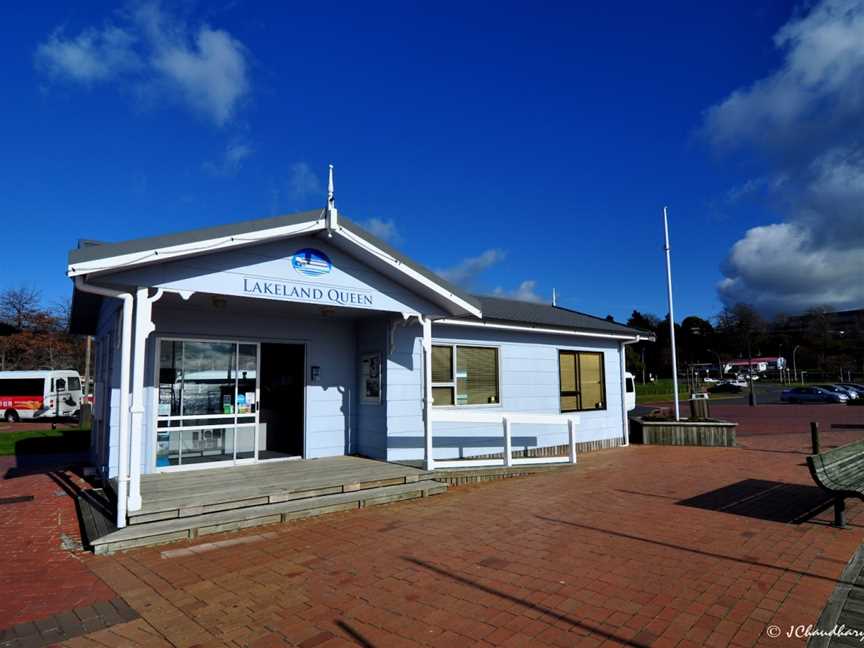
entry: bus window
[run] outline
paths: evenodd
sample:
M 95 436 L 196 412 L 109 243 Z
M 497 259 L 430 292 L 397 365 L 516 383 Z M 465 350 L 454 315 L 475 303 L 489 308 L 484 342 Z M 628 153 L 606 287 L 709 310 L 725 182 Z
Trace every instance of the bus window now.
M 76 377 L 69 377 L 68 381 L 68 385 L 69 391 L 79 391 L 81 388 L 80 379 Z
M 626 392 L 631 394 L 634 390 L 634 383 L 632 378 L 628 377 L 626 379 Z
M 66 383 L 65 379 L 61 378 L 57 378 L 55 383 L 57 392 L 64 391 L 66 390 Z

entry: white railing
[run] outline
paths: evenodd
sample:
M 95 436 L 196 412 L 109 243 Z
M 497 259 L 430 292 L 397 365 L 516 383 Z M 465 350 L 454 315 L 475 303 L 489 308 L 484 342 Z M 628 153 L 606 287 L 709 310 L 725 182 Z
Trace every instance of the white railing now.
M 502 425 L 504 446 L 503 459 L 494 459 L 436 460 L 428 455 L 426 463 L 428 471 L 437 468 L 509 466 L 531 464 L 576 463 L 576 428 L 580 418 L 576 415 L 525 413 L 482 410 L 468 410 L 453 408 L 431 408 L 430 422 L 473 424 L 471 423 L 489 423 Z M 514 458 L 512 444 L 512 424 L 557 425 L 566 424 L 568 429 L 568 456 L 542 457 L 528 457 Z M 427 448 L 433 444 L 427 442 Z

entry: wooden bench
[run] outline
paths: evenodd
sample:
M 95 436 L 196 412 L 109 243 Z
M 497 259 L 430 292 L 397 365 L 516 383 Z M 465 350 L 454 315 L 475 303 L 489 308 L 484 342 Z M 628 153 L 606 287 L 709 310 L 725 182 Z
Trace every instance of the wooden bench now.
M 845 498 L 854 497 L 864 500 L 864 440 L 843 446 L 808 456 L 807 463 L 814 481 L 822 488 L 834 496 L 835 525 L 842 528 L 846 527 L 845 514 Z

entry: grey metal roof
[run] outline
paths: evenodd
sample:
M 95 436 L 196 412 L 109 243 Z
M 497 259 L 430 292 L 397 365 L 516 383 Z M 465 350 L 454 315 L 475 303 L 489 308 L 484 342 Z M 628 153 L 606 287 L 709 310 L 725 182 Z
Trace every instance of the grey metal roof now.
M 455 286 L 424 266 L 412 260 L 340 214 L 339 223 L 345 229 L 366 240 L 423 276 L 435 282 L 456 296 L 482 310 L 483 320 L 516 323 L 532 326 L 548 326 L 583 331 L 647 336 L 651 334 L 618 323 L 556 306 L 496 297 L 472 295 Z M 94 241 L 83 241 L 68 254 L 69 265 L 173 246 L 226 237 L 318 220 L 324 216 L 324 211 L 319 209 L 298 213 L 192 230 L 171 234 L 124 241 L 116 243 L 101 243 Z M 85 298 L 76 291 L 73 297 L 73 318 L 81 332 L 95 328 L 88 311 L 98 310 L 98 299 Z M 474 319 L 467 315 L 464 319 Z
M 558 306 L 547 304 L 488 296 L 474 296 L 480 303 L 484 321 L 498 321 L 504 323 L 517 323 L 537 327 L 553 327 L 571 330 L 619 334 L 647 337 L 654 337 L 651 333 L 639 330 L 625 325 Z
M 323 209 L 216 226 L 157 236 L 128 240 L 123 242 L 98 244 L 94 241 L 86 241 L 84 245 L 70 251 L 68 258 L 69 265 L 113 257 L 126 254 L 149 251 L 161 248 L 244 234 L 252 232 L 313 221 L 323 217 Z

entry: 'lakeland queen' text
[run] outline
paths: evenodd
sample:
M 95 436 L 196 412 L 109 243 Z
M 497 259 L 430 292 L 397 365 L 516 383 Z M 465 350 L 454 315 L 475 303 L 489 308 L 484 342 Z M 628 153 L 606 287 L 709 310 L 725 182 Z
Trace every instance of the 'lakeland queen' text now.
M 261 281 L 243 278 L 243 291 L 246 293 L 280 298 L 319 302 L 324 301 L 341 305 L 373 306 L 373 296 L 354 291 L 334 288 L 323 288 L 307 286 L 299 286 L 279 282 Z

